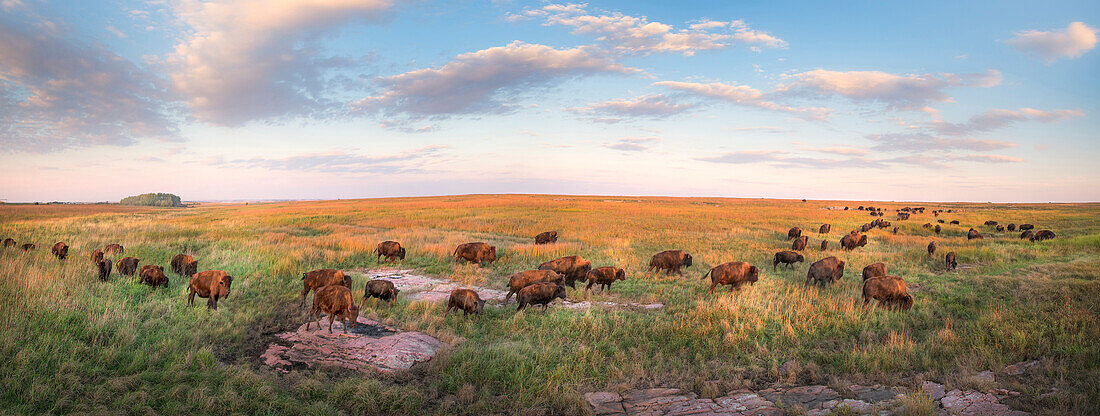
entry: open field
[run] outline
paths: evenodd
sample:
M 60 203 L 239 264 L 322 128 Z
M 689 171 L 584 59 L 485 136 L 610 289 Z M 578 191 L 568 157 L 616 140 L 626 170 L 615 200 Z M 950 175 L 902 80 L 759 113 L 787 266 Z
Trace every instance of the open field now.
M 998 386 L 1022 392 L 1007 404 L 1039 414 L 1088 414 L 1100 411 L 1100 204 L 940 204 L 734 199 L 467 195 L 463 196 L 197 206 L 189 209 L 147 209 L 111 206 L 0 206 L 0 237 L 36 243 L 39 250 L 27 253 L 11 248 L 0 251 L 0 413 L 211 414 L 490 414 L 494 413 L 583 414 L 589 410 L 581 395 L 587 391 L 656 386 L 679 387 L 706 396 L 741 387 L 789 383 L 874 382 L 907 386 L 931 379 L 951 386 L 975 386 L 971 375 L 1026 360 L 1040 360 L 1040 370 L 1025 377 L 998 377 Z M 607 309 L 514 312 L 514 308 L 488 308 L 481 322 L 443 317 L 443 304 L 399 300 L 394 307 L 360 311 L 394 326 L 428 333 L 453 346 L 428 364 L 404 374 L 370 377 L 342 370 L 301 368 L 283 376 L 257 361 L 272 334 L 303 324 L 307 312 L 297 306 L 301 272 L 319 268 L 355 269 L 380 265 L 371 252 L 381 240 L 398 240 L 410 250 L 402 267 L 471 284 L 503 289 L 505 276 L 564 255 L 578 254 L 598 265 L 624 267 L 628 279 L 614 284 L 611 294 L 568 290 L 569 299 L 663 302 L 667 308 L 655 311 Z M 190 251 L 203 269 L 223 269 L 235 277 L 232 296 L 216 311 L 186 306 L 187 282 L 171 274 L 169 290 L 154 291 L 116 273 L 108 283 L 98 282 L 87 254 L 113 241 L 125 245 L 127 254 L 167 268 L 170 255 Z M 879 260 L 913 287 L 914 307 L 906 312 L 860 307 L 860 269 Z M 716 264 L 744 260 L 764 269 L 759 282 L 738 292 L 709 295 L 701 276 Z M 882 205 L 899 232 L 871 230 L 869 245 L 851 252 L 840 251 L 837 239 L 872 218 L 865 211 L 824 209 L 843 205 Z M 692 253 L 695 263 L 680 276 L 642 276 L 651 254 L 675 247 Z M 803 285 L 808 264 L 832 254 L 848 262 L 843 281 L 822 290 Z M 454 264 L 450 255 L 456 244 L 482 240 L 498 246 L 498 261 L 485 267 Z M 772 272 L 771 255 L 791 247 L 785 232 L 796 225 L 810 238 L 805 263 Z M 980 225 L 988 219 L 1054 230 L 1056 240 L 1033 243 Z M 920 225 L 934 220 L 932 209 L 957 209 L 939 218 L 961 220 L 938 235 Z M 908 221 L 894 221 L 893 209 L 908 205 L 928 208 Z M 534 234 L 557 229 L 561 238 L 556 245 L 535 246 Z M 70 244 L 70 257 L 61 263 L 48 252 L 55 240 Z M 942 253 L 958 251 L 960 270 L 945 273 Z M 965 231 L 974 226 L 987 238 L 967 243 Z M 930 240 L 938 241 L 938 254 L 929 258 L 924 248 Z M 361 295 L 366 279 L 356 275 L 352 294 Z M 821 223 L 833 224 L 829 235 L 815 233 Z M 823 236 L 831 241 L 828 252 L 817 250 Z M 796 364 L 779 372 L 786 360 Z

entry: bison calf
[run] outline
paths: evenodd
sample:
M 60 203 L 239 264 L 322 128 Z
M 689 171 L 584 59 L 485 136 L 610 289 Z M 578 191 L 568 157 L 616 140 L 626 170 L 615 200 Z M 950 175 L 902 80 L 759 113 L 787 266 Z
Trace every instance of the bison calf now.
M 120 274 L 128 276 L 134 276 L 137 270 L 138 265 L 140 260 L 134 257 L 126 257 L 117 261 L 117 269 Z
M 30 243 L 26 243 L 21 246 L 22 251 L 28 251 L 35 250 L 36 248 L 35 244 Z
M 320 328 L 320 315 L 322 311 L 329 316 L 329 333 L 332 333 L 332 325 L 335 320 L 340 320 L 344 327 L 344 333 L 347 334 L 349 326 L 354 328 L 358 317 L 359 310 L 353 301 L 350 288 L 340 285 L 330 285 L 318 289 L 315 294 L 313 306 L 309 314 L 309 318 L 306 328 L 308 331 L 310 322 L 315 319 L 319 330 Z M 343 324 L 346 319 L 349 324 Z
M 509 276 L 509 290 L 504 301 L 506 304 L 511 296 L 519 292 L 526 287 L 538 283 L 552 283 L 564 286 L 564 280 L 562 276 L 553 270 L 527 270 Z
M 956 252 L 952 251 L 945 254 L 945 266 L 946 270 L 955 270 L 957 266 L 957 257 Z
M 682 276 L 681 267 L 689 267 L 693 264 L 691 255 L 680 250 L 667 250 L 653 255 L 647 269 L 646 274 L 648 275 L 650 271 L 655 270 L 657 274 L 663 269 L 669 275 L 674 272 Z
M 580 256 L 574 255 L 560 258 L 540 264 L 538 270 L 552 270 L 562 275 L 566 284 L 572 288 L 576 288 L 575 281 L 585 281 L 588 272 L 591 270 L 591 263 Z
M 368 282 L 365 288 L 364 294 L 361 300 L 360 308 L 364 308 L 368 298 L 373 298 L 380 299 L 387 302 L 392 308 L 392 302 L 397 299 L 398 293 L 401 291 L 395 287 L 391 280 L 380 279 L 375 279 Z
M 797 238 L 801 236 L 801 234 L 802 230 L 798 227 L 792 227 L 788 232 L 787 239 L 789 240 Z
M 59 260 L 63 260 L 67 257 L 69 246 L 62 242 L 58 242 L 52 246 L 51 250 L 52 254 L 56 256 Z
M 472 263 L 477 263 L 479 266 L 485 263 L 493 263 L 497 258 L 496 247 L 487 244 L 483 242 L 475 242 L 471 243 L 465 243 L 457 246 L 453 254 L 455 258 L 455 262 L 464 261 Z
M 886 264 L 879 262 L 866 266 L 862 271 L 862 279 L 865 281 L 872 278 L 877 277 L 883 276 L 887 275 Z
M 913 303 L 913 299 L 907 292 L 907 286 L 902 278 L 895 276 L 883 276 L 865 280 L 862 290 L 863 304 L 865 308 L 871 299 L 878 300 L 881 305 L 886 305 L 906 310 L 910 309 Z
M 972 228 L 968 230 L 967 239 L 969 240 L 979 239 L 983 239 L 983 236 L 976 230 Z
M 194 274 L 190 280 L 188 300 L 188 306 L 193 306 L 196 294 L 200 297 L 208 299 L 208 309 L 217 309 L 217 304 L 219 300 L 229 297 L 233 277 L 221 270 L 209 270 Z
M 189 255 L 181 254 L 177 254 L 171 258 L 170 264 L 172 272 L 180 276 L 190 277 L 197 273 L 197 261 Z
M 594 284 L 600 285 L 601 292 L 605 290 L 609 292 L 612 283 L 617 280 L 625 280 L 625 272 L 623 269 L 610 266 L 605 266 L 589 271 L 586 277 L 588 283 L 585 289 L 586 290 L 590 289 Z
M 108 280 L 112 270 L 112 263 L 108 260 L 104 260 L 100 259 L 96 264 L 98 272 L 98 277 L 100 281 L 106 281 Z
M 784 251 L 775 253 L 773 260 L 773 271 L 776 270 L 778 264 L 782 263 L 789 266 L 793 269 L 793 263 L 798 262 L 804 262 L 804 258 L 802 254 L 796 253 L 792 251 Z
M 316 291 L 324 287 L 331 285 L 341 285 L 350 289 L 351 285 L 351 278 L 345 275 L 342 271 L 331 269 L 320 269 L 304 273 L 302 279 L 303 288 L 301 294 L 300 307 L 304 306 L 306 295 L 312 290 Z
M 792 246 L 792 250 L 800 251 L 804 251 L 808 243 L 808 236 L 800 236 L 793 241 Z
M 822 240 L 820 247 L 821 252 L 822 251 L 826 251 L 828 248 L 828 240 Z
M 517 312 L 524 309 L 531 304 L 538 305 L 542 305 L 544 312 L 547 308 L 549 303 L 557 298 L 566 299 L 566 289 L 562 286 L 552 283 L 537 283 L 526 287 L 519 291 L 517 295 Z
M 831 230 L 831 225 L 829 224 L 824 224 L 820 226 L 819 230 L 819 234 L 825 234 L 830 232 Z
M 98 249 L 97 249 L 92 252 L 92 253 L 90 257 L 93 264 L 97 264 L 104 259 L 104 252 Z
M 17 245 L 16 241 L 12 238 L 5 238 L 3 241 L 3 247 L 5 248 L 10 247 L 14 247 Z
M 546 244 L 555 243 L 558 238 L 558 231 L 548 231 L 538 234 L 535 238 L 535 244 Z
M 709 275 L 711 279 L 711 284 L 708 291 L 713 294 L 717 285 L 730 285 L 730 291 L 739 290 L 741 285 L 748 282 L 751 286 L 758 280 L 759 274 L 759 270 L 757 267 L 741 261 L 734 261 L 721 264 L 713 268 L 702 276 L 705 278 Z
M 468 289 L 456 289 L 451 292 L 449 297 L 447 306 L 445 310 L 445 318 L 452 309 L 458 310 L 462 310 L 464 319 L 469 314 L 475 314 L 479 320 L 486 301 L 481 299 L 475 291 Z
M 929 256 L 933 255 L 936 250 L 936 243 L 935 241 L 931 241 L 928 245 L 927 247 L 927 251 Z
M 375 251 L 377 255 L 376 257 L 384 257 L 386 262 L 397 260 L 404 260 L 406 255 L 406 250 L 401 244 L 395 241 L 385 241 L 378 244 Z
M 811 264 L 807 274 L 806 284 L 824 285 L 838 281 L 842 278 L 845 262 L 840 260 L 834 256 L 830 256 Z
M 104 253 L 116 253 L 120 254 L 124 253 L 124 247 L 121 245 L 116 243 L 112 243 L 107 245 L 104 250 Z
M 150 286 L 154 288 L 161 286 L 168 287 L 169 283 L 168 278 L 164 275 L 162 266 L 152 265 L 145 265 L 140 269 L 139 278 L 139 282 Z

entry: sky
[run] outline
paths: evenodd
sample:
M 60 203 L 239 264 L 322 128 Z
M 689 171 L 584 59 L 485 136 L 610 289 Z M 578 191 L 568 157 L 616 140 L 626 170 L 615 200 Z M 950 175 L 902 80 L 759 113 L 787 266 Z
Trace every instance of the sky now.
M 188 201 L 349 198 L 494 193 L 526 193 L 922 201 L 1061 202 L 1100 201 L 1100 52 L 1096 51 L 1100 11 L 1097 1 L 840 2 L 792 1 L 614 1 L 579 3 L 522 1 L 266 0 L 56 1 L 0 0 L 0 200 L 10 202 L 55 201 L 112 201 L 144 192 L 171 192 Z

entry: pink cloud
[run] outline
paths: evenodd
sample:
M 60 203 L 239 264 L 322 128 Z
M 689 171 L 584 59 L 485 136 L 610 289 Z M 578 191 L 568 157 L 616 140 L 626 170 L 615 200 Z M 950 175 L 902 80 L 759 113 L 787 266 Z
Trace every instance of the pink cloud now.
M 1016 33 L 1014 38 L 1004 42 L 1022 52 L 1038 56 L 1044 61 L 1051 63 L 1061 58 L 1076 58 L 1088 51 L 1094 49 L 1097 43 L 1097 30 L 1081 22 L 1072 22 L 1065 29 L 1048 31 L 1029 30 Z

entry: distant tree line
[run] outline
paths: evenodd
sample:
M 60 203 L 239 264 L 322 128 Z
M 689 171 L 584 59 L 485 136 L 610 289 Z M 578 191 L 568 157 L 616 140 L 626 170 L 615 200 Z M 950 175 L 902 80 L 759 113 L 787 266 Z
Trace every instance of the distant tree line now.
M 183 207 L 180 197 L 176 195 L 167 193 L 148 193 L 124 198 L 120 202 L 121 205 L 151 206 L 170 207 Z

